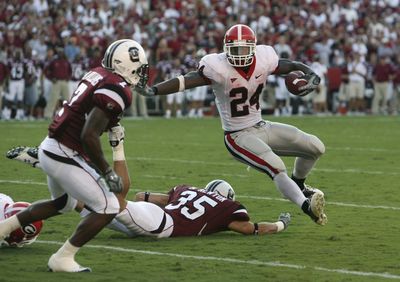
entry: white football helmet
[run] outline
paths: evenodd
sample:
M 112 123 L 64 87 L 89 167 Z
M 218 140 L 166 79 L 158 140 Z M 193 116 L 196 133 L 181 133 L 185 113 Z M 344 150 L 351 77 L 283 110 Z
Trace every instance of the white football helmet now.
M 133 86 L 137 86 L 143 88 L 147 83 L 149 77 L 148 72 L 148 61 L 144 50 L 138 42 L 130 39 L 124 39 L 113 42 L 107 49 L 102 60 L 102 66 L 106 69 L 115 73 L 123 77 L 126 82 Z
M 235 194 L 234 190 L 231 185 L 227 182 L 226 181 L 217 179 L 210 182 L 205 186 L 205 190 L 208 192 L 215 192 L 222 196 L 227 198 L 233 201 L 235 200 Z
M 43 224 L 43 220 L 39 220 L 19 228 L 10 233 L 5 239 L 4 237 L 4 243 L 9 246 L 18 247 L 22 247 L 26 245 L 32 244 L 37 238 L 42 228 Z M 30 206 L 32 204 L 25 202 L 16 202 L 9 205 L 5 210 L 4 215 L 5 219 L 10 217 L 20 212 Z
M 256 45 L 257 40 L 254 31 L 249 27 L 245 25 L 241 24 L 233 25 L 225 34 L 224 39 L 224 52 L 226 53 L 229 64 L 235 67 L 244 67 L 248 66 L 252 64 L 254 60 Z

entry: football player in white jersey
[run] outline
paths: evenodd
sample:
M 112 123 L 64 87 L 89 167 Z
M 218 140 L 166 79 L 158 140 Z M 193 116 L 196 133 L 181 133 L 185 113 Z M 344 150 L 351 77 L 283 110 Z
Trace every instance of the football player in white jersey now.
M 157 84 L 152 87 L 145 87 L 135 89 L 143 96 L 165 95 L 204 85 L 210 85 L 216 97 L 216 102 L 220 115 L 225 136 L 224 141 L 229 152 L 238 160 L 268 175 L 273 181 L 283 195 L 297 205 L 318 224 L 323 225 L 328 221 L 324 211 L 325 202 L 323 193 L 317 189 L 310 188 L 304 184 L 305 179 L 319 158 L 325 151 L 325 146 L 316 136 L 306 133 L 290 125 L 263 120 L 259 103 L 259 97 L 270 74 L 283 75 L 296 70 L 302 71 L 308 83 L 300 88 L 302 97 L 316 89 L 319 83 L 320 79 L 311 68 L 302 63 L 285 59 L 279 59 L 277 54 L 271 46 L 263 45 L 256 45 L 256 37 L 252 29 L 245 25 L 238 24 L 231 27 L 226 33 L 224 39 L 224 52 L 217 54 L 208 54 L 201 59 L 197 70 Z M 287 174 L 285 165 L 279 156 L 292 156 L 296 157 L 291 179 Z

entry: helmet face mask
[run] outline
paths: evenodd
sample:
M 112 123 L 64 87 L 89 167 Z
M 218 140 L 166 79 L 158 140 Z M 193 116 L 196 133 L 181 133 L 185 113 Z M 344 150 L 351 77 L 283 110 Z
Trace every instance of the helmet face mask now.
M 148 73 L 149 69 L 146 55 L 144 50 L 140 44 L 133 40 L 128 39 L 124 39 L 113 42 L 107 49 L 103 58 L 102 65 L 104 68 L 119 75 L 130 85 L 135 86 L 144 87 L 147 83 L 149 77 Z
M 231 27 L 226 33 L 224 39 L 224 52 L 226 53 L 228 62 L 231 65 L 235 67 L 244 67 L 248 66 L 252 64 L 254 60 L 256 45 L 256 37 L 252 29 L 245 25 L 239 24 Z

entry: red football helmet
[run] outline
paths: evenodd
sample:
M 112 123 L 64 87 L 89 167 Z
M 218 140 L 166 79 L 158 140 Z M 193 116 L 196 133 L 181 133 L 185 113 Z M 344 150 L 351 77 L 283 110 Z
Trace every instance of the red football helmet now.
M 243 67 L 251 65 L 254 59 L 256 46 L 256 37 L 254 31 L 249 27 L 242 24 L 238 24 L 231 27 L 226 33 L 224 37 L 224 52 L 226 53 L 229 64 L 235 67 Z
M 44 222 L 40 220 L 19 228 L 10 233 L 4 240 L 10 246 L 22 247 L 26 245 L 32 244 L 38 236 L 41 230 Z M 24 202 L 16 202 L 6 207 L 4 215 L 6 219 L 18 213 L 26 208 L 30 206 L 30 203 Z

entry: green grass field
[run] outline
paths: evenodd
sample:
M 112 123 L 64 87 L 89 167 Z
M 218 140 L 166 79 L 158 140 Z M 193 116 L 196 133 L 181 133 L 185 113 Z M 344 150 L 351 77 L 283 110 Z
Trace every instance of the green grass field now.
M 308 179 L 308 183 L 325 191 L 329 223 L 323 227 L 316 225 L 293 204 L 281 198 L 271 180 L 255 170 L 247 170 L 245 165 L 233 160 L 225 148 L 219 118 L 208 118 L 201 120 L 166 120 L 158 118 L 146 120 L 124 120 L 126 131 L 125 148 L 132 180 L 130 198 L 135 192 L 144 190 L 166 192 L 174 185 L 184 183 L 203 186 L 211 179 L 222 178 L 230 182 L 235 189 L 238 198 L 247 208 L 253 221 L 274 221 L 282 210 L 292 213 L 292 223 L 285 232 L 270 236 L 243 236 L 229 231 L 205 237 L 156 239 L 150 238 L 129 239 L 106 229 L 78 253 L 77 262 L 92 267 L 94 273 L 70 274 L 47 273 L 47 259 L 72 233 L 79 220 L 78 214 L 72 213 L 47 220 L 38 241 L 34 244 L 20 249 L 0 248 L 0 281 L 100 281 L 359 281 L 387 281 L 400 279 L 400 119 L 396 117 L 305 117 L 301 118 L 272 119 L 295 125 L 307 132 L 315 134 L 325 143 L 327 150 Z M 4 156 L 8 148 L 18 145 L 38 145 L 47 133 L 47 122 L 1 122 L 0 165 L 0 192 L 8 194 L 15 200 L 33 201 L 48 198 L 45 175 L 41 171 L 16 162 L 7 160 Z M 292 170 L 293 158 L 284 158 L 288 171 Z M 103 145 L 108 156 L 112 155 L 105 136 Z

